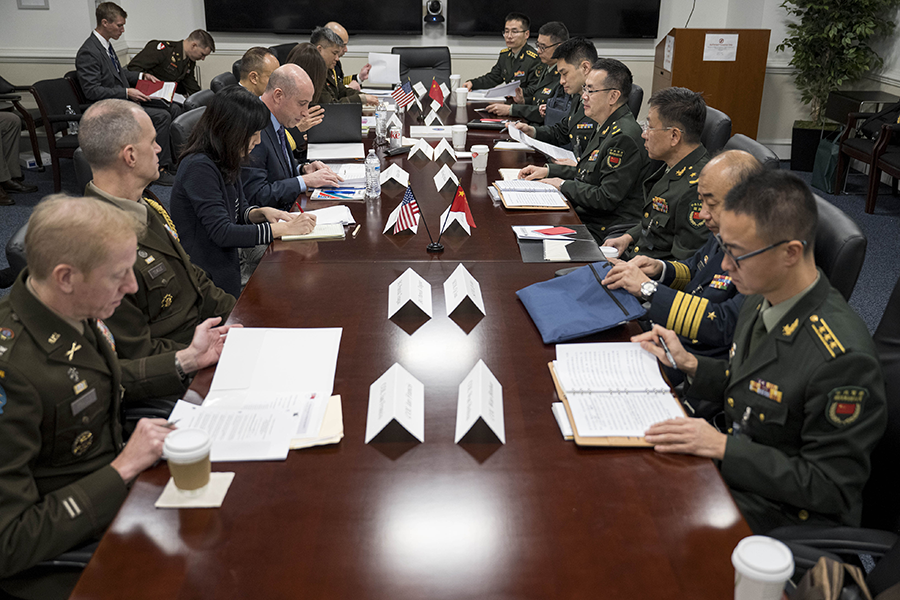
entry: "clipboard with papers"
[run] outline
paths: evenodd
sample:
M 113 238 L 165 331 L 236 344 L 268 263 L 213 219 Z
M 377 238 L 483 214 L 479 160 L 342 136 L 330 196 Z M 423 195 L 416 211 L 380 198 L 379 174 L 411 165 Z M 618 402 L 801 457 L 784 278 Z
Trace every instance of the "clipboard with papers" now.
M 493 185 L 499 193 L 501 201 L 506 209 L 533 210 L 569 210 L 568 202 L 561 192 L 549 185 L 536 182 L 527 182 L 523 180 L 514 180 L 512 181 L 496 181 Z M 527 186 L 521 187 L 515 184 L 531 184 Z

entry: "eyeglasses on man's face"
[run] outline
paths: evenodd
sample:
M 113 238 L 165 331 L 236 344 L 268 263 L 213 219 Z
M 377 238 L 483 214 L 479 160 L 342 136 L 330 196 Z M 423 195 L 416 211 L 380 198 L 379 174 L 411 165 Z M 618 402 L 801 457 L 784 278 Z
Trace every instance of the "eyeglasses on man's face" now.
M 765 247 L 736 257 L 732 252 L 728 245 L 723 242 L 721 235 L 717 233 L 714 237 L 719 247 L 728 258 L 735 263 L 736 268 L 740 268 L 740 262 L 751 257 L 759 255 L 779 246 L 795 240 L 786 239 L 769 245 Z M 805 240 L 797 240 L 800 241 L 804 248 L 808 245 Z
M 505 29 L 501 32 L 503 36 L 515 36 L 521 34 L 525 32 L 525 30 L 513 29 Z
M 655 128 L 650 126 L 648 121 L 643 121 L 639 123 L 639 124 L 643 132 L 653 131 L 657 131 L 676 130 L 681 131 L 681 129 L 677 127 L 672 126 Z
M 613 88 L 595 89 L 588 87 L 586 83 L 581 89 L 581 93 L 590 97 L 592 95 L 596 93 L 611 91 L 615 90 L 618 88 Z
M 544 52 L 544 51 L 557 46 L 561 44 L 562 42 L 557 43 L 549 45 L 545 45 L 540 42 L 536 44 L 536 49 L 540 52 Z

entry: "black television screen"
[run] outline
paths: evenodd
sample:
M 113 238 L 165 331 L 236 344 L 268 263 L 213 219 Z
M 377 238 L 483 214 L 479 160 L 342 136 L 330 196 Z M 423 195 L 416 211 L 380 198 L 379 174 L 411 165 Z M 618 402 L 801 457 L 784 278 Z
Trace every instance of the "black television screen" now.
M 543 0 L 519 0 L 513 4 L 475 0 L 447 0 L 447 33 L 451 35 L 476 36 L 487 35 L 500 36 L 504 25 L 504 18 L 508 12 L 515 11 L 523 13 L 531 20 L 531 35 L 536 38 L 539 27 L 550 21 L 562 21 L 572 34 L 593 38 L 656 38 L 659 20 L 660 0 L 602 0 L 550 2 Z
M 308 34 L 316 27 L 333 20 L 339 22 L 352 34 L 421 34 L 423 23 L 422 0 L 381 0 L 377 1 L 335 0 L 204 0 L 207 29 L 214 32 L 260 32 L 290 34 Z

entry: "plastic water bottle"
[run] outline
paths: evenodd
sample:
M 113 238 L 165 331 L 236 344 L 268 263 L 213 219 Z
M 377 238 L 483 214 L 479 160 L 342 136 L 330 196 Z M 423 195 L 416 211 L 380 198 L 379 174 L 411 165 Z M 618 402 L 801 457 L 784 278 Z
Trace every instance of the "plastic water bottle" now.
M 68 135 L 77 135 L 79 128 L 79 124 L 77 120 L 68 121 Z M 65 115 L 77 116 L 77 113 L 72 109 L 71 105 L 66 105 Z
M 384 101 L 380 100 L 376 109 L 376 142 L 379 146 L 385 144 L 386 140 L 387 118 L 387 107 Z
M 370 149 L 367 157 L 365 161 L 366 173 L 366 188 L 365 197 L 367 201 L 372 200 L 379 199 L 381 194 L 380 173 L 380 162 L 375 153 L 375 149 Z

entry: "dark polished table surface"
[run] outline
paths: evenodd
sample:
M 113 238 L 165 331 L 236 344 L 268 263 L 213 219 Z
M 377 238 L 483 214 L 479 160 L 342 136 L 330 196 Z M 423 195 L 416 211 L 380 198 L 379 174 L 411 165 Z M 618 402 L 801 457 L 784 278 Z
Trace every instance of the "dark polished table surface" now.
M 648 449 L 587 449 L 563 440 L 549 406 L 557 399 L 546 364 L 556 356 L 554 346 L 545 346 L 514 291 L 551 277 L 560 264 L 521 264 L 509 226 L 523 218 L 546 219 L 549 215 L 511 215 L 488 199 L 469 196 L 478 229 L 471 236 L 444 238 L 448 249 L 437 257 L 426 254 L 424 227 L 403 242 L 380 233 L 387 213 L 397 202 L 382 198 L 381 215 L 361 204 L 353 209 L 363 228 L 357 240 L 275 244 L 265 256 L 237 304 L 230 321 L 258 327 L 343 327 L 334 390 L 342 396 L 345 437 L 339 444 L 291 452 L 285 462 L 216 463 L 213 470 L 237 473 L 221 509 L 157 510 L 153 506 L 169 476 L 164 463 L 140 476 L 77 586 L 72 598 L 510 598 L 725 598 L 733 596 L 732 549 L 749 531 L 712 461 L 684 456 L 661 456 Z M 401 440 L 364 442 L 369 385 L 397 361 L 425 385 L 425 443 Z M 453 444 L 458 384 L 481 358 L 502 384 L 507 444 L 482 440 Z M 410 266 L 433 286 L 434 316 L 429 320 L 409 315 L 386 319 L 388 284 Z M 441 285 L 461 261 L 481 285 L 487 315 L 465 307 L 448 318 Z M 199 401 L 208 390 L 212 369 L 196 377 L 188 399 Z M 605 332 L 598 339 L 624 340 L 637 329 L 633 324 Z M 426 210 L 439 214 L 446 207 L 432 189 Z M 561 223 L 577 222 L 570 211 L 553 215 Z

